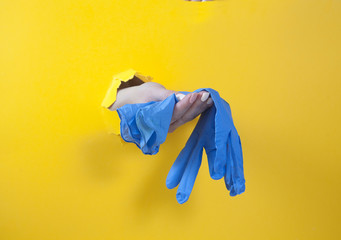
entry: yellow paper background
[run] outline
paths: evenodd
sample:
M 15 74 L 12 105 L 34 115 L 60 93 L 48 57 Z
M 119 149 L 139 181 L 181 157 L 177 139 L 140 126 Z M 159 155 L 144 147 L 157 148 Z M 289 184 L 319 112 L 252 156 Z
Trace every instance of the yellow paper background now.
M 328 0 L 293 1 L 233 0 L 199 3 L 178 0 L 110 1 L 16 1 L 2 0 L 0 4 L 0 114 L 0 239 L 249 239 L 340 239 L 341 129 L 341 70 L 341 2 Z M 229 197 L 222 180 L 210 180 L 205 157 L 190 199 L 185 205 L 179 205 L 175 198 L 176 190 L 168 190 L 165 185 L 166 175 L 193 128 L 195 121 L 182 127 L 168 137 L 157 156 L 145 156 L 132 144 L 123 144 L 119 138 L 108 134 L 100 105 L 114 74 L 132 68 L 151 76 L 169 89 L 190 91 L 203 87 L 215 88 L 230 103 L 235 123 L 242 140 L 246 181 L 246 193 L 234 198 Z

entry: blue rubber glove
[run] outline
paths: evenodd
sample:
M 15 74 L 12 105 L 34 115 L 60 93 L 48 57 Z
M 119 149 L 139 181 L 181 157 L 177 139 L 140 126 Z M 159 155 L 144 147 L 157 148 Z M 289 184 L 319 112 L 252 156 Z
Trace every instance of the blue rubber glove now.
M 203 90 L 209 91 L 215 104 L 202 114 L 196 127 L 186 145 L 171 168 L 167 178 L 167 187 L 172 188 L 176 186 L 180 183 L 177 195 L 178 202 L 183 203 L 187 201 L 193 187 L 201 163 L 203 146 L 206 150 L 209 166 L 210 174 L 213 179 L 221 179 L 225 174 L 225 184 L 231 196 L 242 193 L 245 189 L 245 182 L 243 172 L 243 164 L 240 140 L 237 132 L 233 124 L 230 107 L 219 95 L 215 90 L 206 88 L 208 89 L 199 89 L 194 92 L 199 92 Z M 160 145 L 164 142 L 166 138 L 174 107 L 177 100 L 174 94 L 161 102 L 152 102 L 141 104 L 127 104 L 117 110 L 121 119 L 121 135 L 124 140 L 128 142 L 133 142 L 146 154 L 157 154 Z M 181 92 L 187 95 L 188 92 Z
M 166 180 L 166 184 L 167 188 L 171 189 L 175 187 L 179 184 L 176 196 L 178 202 L 181 204 L 187 201 L 190 195 L 194 185 L 202 160 L 203 148 L 205 147 L 209 148 L 209 147 L 213 148 L 208 152 L 212 153 L 215 149 L 214 142 L 212 137 L 214 137 L 214 126 L 210 124 L 209 118 L 214 120 L 215 110 L 213 106 L 202 113 L 198 122 L 187 142 L 185 146 L 180 153 L 171 168 L 169 172 Z M 213 161 L 209 165 L 210 169 L 213 167 Z M 211 157 L 210 160 L 215 159 Z
M 225 174 L 225 184 L 232 197 L 245 191 L 245 181 L 243 171 L 243 160 L 240 139 L 233 123 L 230 107 L 227 102 L 223 100 L 215 90 L 208 88 L 195 90 L 196 93 L 204 90 L 209 92 L 214 103 L 212 107 L 206 110 L 201 116 L 194 130 L 185 146 L 174 163 L 167 177 L 166 184 L 167 188 L 173 188 L 180 184 L 176 196 L 179 203 L 183 203 L 187 201 L 191 192 L 198 172 L 201 164 L 203 148 L 205 148 L 208 160 L 210 174 L 213 179 L 221 179 Z
M 154 155 L 158 152 L 160 146 L 166 139 L 171 120 L 173 113 L 174 105 L 178 102 L 174 93 L 164 100 L 159 102 L 152 101 L 152 102 L 137 104 L 127 104 L 117 109 L 121 121 L 120 124 L 121 137 L 127 142 L 133 142 L 141 149 L 144 154 Z

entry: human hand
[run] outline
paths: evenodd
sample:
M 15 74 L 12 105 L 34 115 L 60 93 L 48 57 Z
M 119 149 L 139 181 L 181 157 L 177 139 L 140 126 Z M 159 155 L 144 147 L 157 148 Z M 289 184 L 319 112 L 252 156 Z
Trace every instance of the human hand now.
M 168 132 L 173 132 L 177 128 L 182 125 L 194 119 L 208 108 L 213 105 L 213 101 L 209 96 L 208 92 L 204 91 L 197 93 L 190 93 L 185 96 L 185 95 L 176 91 L 166 89 L 165 87 L 158 83 L 154 82 L 148 82 L 142 84 L 138 86 L 134 86 L 122 89 L 118 91 L 116 101 L 109 109 L 114 110 L 121 107 L 126 104 L 146 103 L 152 101 L 162 101 L 171 95 L 175 93 L 177 98 L 180 101 L 175 105 L 171 122 Z

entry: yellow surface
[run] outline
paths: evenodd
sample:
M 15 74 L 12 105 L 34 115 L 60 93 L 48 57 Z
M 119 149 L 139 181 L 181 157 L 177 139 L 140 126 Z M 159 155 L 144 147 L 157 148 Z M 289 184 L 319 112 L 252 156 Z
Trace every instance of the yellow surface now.
M 274 1 L 246 0 L 233 0 L 199 3 L 178 0 L 142 1 L 4 1 L 0 1 L 0 73 L 1 99 L 0 204 L 0 239 L 63 239 L 314 239 L 340 239 L 341 129 L 341 48 L 341 1 L 316 0 Z M 242 141 L 245 161 L 246 193 L 234 198 L 229 197 L 222 181 L 214 181 L 210 179 L 205 158 L 190 199 L 185 205 L 179 205 L 175 198 L 176 190 L 168 190 L 165 185 L 166 175 L 172 163 L 184 145 L 195 123 L 188 124 L 170 135 L 157 156 L 145 156 L 132 144 L 122 144 L 118 137 L 108 134 L 102 117 L 100 105 L 114 74 L 132 67 L 149 75 L 170 89 L 191 91 L 201 87 L 210 87 L 218 90 L 231 105 L 235 122 Z

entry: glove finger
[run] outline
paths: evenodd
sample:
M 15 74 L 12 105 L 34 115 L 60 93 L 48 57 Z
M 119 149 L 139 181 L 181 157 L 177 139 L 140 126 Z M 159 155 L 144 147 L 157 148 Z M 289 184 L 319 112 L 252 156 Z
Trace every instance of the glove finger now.
M 221 98 L 220 97 L 217 99 L 215 99 L 216 109 L 217 107 L 215 118 L 215 138 L 216 146 L 217 150 L 216 157 L 214 164 L 214 171 L 215 171 L 218 178 L 219 179 L 223 177 L 225 175 L 227 154 L 227 137 L 229 133 L 229 122 L 225 122 L 227 121 L 227 113 Z
M 219 180 L 219 174 L 215 174 L 217 173 L 214 171 L 214 164 L 216 157 L 216 150 L 215 148 L 211 149 L 205 148 L 205 151 L 207 156 L 209 171 L 211 178 L 215 180 Z
M 183 177 L 183 175 L 190 159 L 201 151 L 201 158 L 202 156 L 203 140 L 201 139 L 201 135 L 203 130 L 205 126 L 205 115 L 203 114 L 200 118 L 197 124 L 187 142 L 184 148 L 180 153 L 170 170 L 167 177 L 166 182 L 167 189 L 168 188 L 173 188 L 177 186 Z
M 226 187 L 230 192 L 233 185 L 232 173 L 232 163 L 233 165 L 232 156 L 231 148 L 232 148 L 230 141 L 229 142 L 230 136 L 228 139 L 227 153 L 226 166 L 226 170 L 224 178 L 225 183 Z
M 243 160 L 242 150 L 241 145 L 240 138 L 236 131 L 237 130 L 235 130 L 231 132 L 231 136 L 230 141 L 232 146 L 231 150 L 232 154 L 232 163 L 233 161 L 232 176 L 234 189 L 234 193 L 236 194 L 240 194 L 244 192 L 245 190 L 245 181 L 244 177 Z
M 190 157 L 196 149 L 195 148 L 197 141 L 194 133 L 192 133 L 185 146 L 182 150 L 173 164 L 169 172 L 166 180 L 166 184 L 167 188 L 171 189 L 177 186 L 179 183 L 182 177 Z
M 188 160 L 188 150 L 187 153 L 185 149 L 183 149 L 173 164 L 167 176 L 166 183 L 167 188 L 170 189 L 171 189 L 177 186 L 178 185 L 185 170 Z
M 182 204 L 186 202 L 188 199 L 192 191 L 198 172 L 201 165 L 203 149 L 201 147 L 199 151 L 194 151 L 190 158 L 185 170 L 185 171 L 180 182 L 176 196 L 178 203 Z
M 209 170 L 210 175 L 212 179 L 217 180 L 221 178 L 220 174 L 217 174 L 214 169 L 214 165 L 216 158 L 217 151 L 215 137 L 215 118 L 216 110 L 215 106 L 212 106 L 212 107 L 208 109 L 204 112 L 198 122 L 202 121 L 202 123 L 200 126 L 204 133 L 206 141 L 204 146 L 207 157 Z
M 225 175 L 227 154 L 227 144 L 226 140 L 223 139 L 223 135 L 222 137 L 220 133 L 220 137 L 218 136 L 216 136 L 216 148 L 217 148 L 216 152 L 216 156 L 214 162 L 214 171 L 216 179 L 220 179 Z M 217 135 L 217 130 L 216 133 Z

